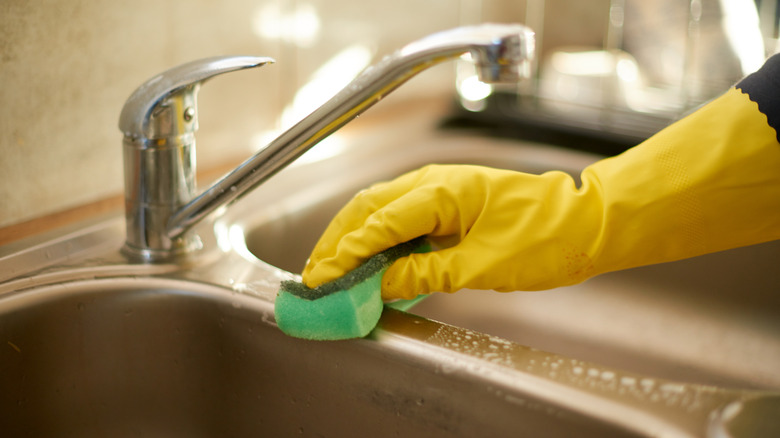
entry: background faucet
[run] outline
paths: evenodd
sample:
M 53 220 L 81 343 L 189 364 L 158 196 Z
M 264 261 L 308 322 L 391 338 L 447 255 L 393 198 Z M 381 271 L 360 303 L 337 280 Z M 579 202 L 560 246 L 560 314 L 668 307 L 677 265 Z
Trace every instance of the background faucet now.
M 219 74 L 263 65 L 273 60 L 260 57 L 223 57 L 200 60 L 171 69 L 147 81 L 128 98 L 120 115 L 119 126 L 124 135 L 125 200 L 127 236 L 124 252 L 131 257 L 145 261 L 170 260 L 200 248 L 200 239 L 190 230 L 194 225 L 219 208 L 233 202 L 295 160 L 320 141 L 363 112 L 413 76 L 432 66 L 468 53 L 476 65 L 480 81 L 491 83 L 516 82 L 531 75 L 530 63 L 534 56 L 534 34 L 529 28 L 519 25 L 486 24 L 459 28 L 425 37 L 404 47 L 366 70 L 328 101 L 202 193 L 196 197 L 194 132 L 197 128 L 197 93 L 202 81 Z

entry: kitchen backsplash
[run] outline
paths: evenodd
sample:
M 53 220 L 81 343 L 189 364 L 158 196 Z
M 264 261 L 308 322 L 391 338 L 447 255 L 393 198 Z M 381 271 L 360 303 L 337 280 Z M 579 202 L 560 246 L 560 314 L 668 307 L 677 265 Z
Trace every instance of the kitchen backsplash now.
M 131 92 L 146 79 L 175 65 L 207 56 L 241 54 L 276 57 L 277 64 L 212 80 L 199 93 L 198 167 L 204 169 L 239 160 L 261 145 L 268 132 L 294 120 L 328 94 L 336 91 L 345 76 L 410 41 L 439 30 L 480 21 L 524 21 L 527 8 L 525 1 L 491 0 L 366 1 L 362 0 L 227 0 L 219 2 L 203 0 L 172 1 L 6 0 L 0 3 L 0 193 L 0 228 L 122 193 L 121 134 L 116 125 L 122 105 Z M 607 0 L 589 1 L 546 0 L 544 47 L 560 44 L 600 45 L 606 21 Z M 453 67 L 442 66 L 401 88 L 390 104 L 453 92 Z M 297 93 L 314 78 L 319 80 L 320 90 Z M 284 112 L 295 101 L 298 110 Z M 334 77 L 334 65 L 341 70 Z

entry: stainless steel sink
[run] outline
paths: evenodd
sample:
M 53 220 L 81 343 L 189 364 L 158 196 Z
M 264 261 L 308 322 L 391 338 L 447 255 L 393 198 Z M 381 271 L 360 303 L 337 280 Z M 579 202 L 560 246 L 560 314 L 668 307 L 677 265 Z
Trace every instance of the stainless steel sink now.
M 217 220 L 200 225 L 205 249 L 188 260 L 174 264 L 133 264 L 120 251 L 124 238 L 122 213 L 0 248 L 0 435 L 11 437 L 244 437 L 248 436 L 505 437 L 759 436 L 772 428 L 780 408 L 776 375 L 762 370 L 777 369 L 777 323 L 767 298 L 757 293 L 757 279 L 742 278 L 740 293 L 719 292 L 704 303 L 690 285 L 704 280 L 696 269 L 675 289 L 633 273 L 584 288 L 538 294 L 461 293 L 451 296 L 431 296 L 410 314 L 386 308 L 378 326 L 366 339 L 334 342 L 310 342 L 287 337 L 274 325 L 273 302 L 279 281 L 299 269 L 316 237 L 342 202 L 373 180 L 383 179 L 428 162 L 471 162 L 540 171 L 552 165 L 574 171 L 596 158 L 544 147 L 437 134 L 403 146 L 372 137 L 363 140 L 373 144 L 325 160 L 290 167 Z M 719 349 L 718 357 L 742 354 L 737 368 L 686 362 L 687 368 L 675 367 L 684 348 L 696 354 Z M 756 270 L 757 276 L 777 286 L 775 274 Z M 772 246 L 756 249 L 762 257 L 773 253 Z M 700 329 L 694 336 L 684 331 L 688 326 Z M 664 318 L 661 324 L 641 318 Z M 566 315 L 577 323 L 564 324 Z M 660 336 L 667 344 L 652 343 Z M 622 314 L 612 314 L 622 304 Z
M 300 436 L 508 436 L 519 426 L 530 431 L 547 430 L 562 437 L 576 430 L 599 434 L 623 432 L 617 427 L 584 422 L 575 415 L 558 431 L 545 416 L 563 415 L 562 411 L 544 413 L 544 409 L 518 409 L 518 405 L 540 403 L 502 392 L 489 374 L 482 376 L 458 363 L 440 362 L 436 346 L 409 345 L 384 332 L 385 342 L 367 341 L 332 343 L 311 343 L 285 337 L 272 323 L 273 303 L 213 287 L 172 280 L 111 279 L 79 281 L 46 287 L 4 298 L 1 331 L 4 342 L 0 349 L 2 368 L 0 403 L 4 436 L 164 436 L 169 437 Z M 421 319 L 400 319 L 394 313 L 382 323 L 401 333 L 413 326 L 415 334 L 435 335 L 442 327 Z M 539 354 L 515 348 L 502 354 L 507 358 Z
M 507 341 L 391 310 L 385 312 L 379 327 L 369 338 L 343 342 L 308 342 L 284 336 L 273 324 L 273 302 L 263 298 L 262 286 L 243 285 L 239 290 L 174 278 L 111 276 L 106 271 L 59 271 L 56 282 L 4 293 L 0 299 L 0 365 L 0 424 L 4 436 L 111 437 L 379 436 L 448 437 L 555 436 L 702 436 L 711 425 L 729 424 L 712 418 L 731 403 L 761 403 L 763 394 L 722 390 L 645 378 L 527 348 Z M 86 278 L 99 273 L 107 278 Z
M 503 294 L 483 291 L 462 291 L 456 294 L 434 294 L 411 310 L 415 314 L 567 356 L 657 377 L 738 388 L 780 389 L 780 272 L 775 263 L 780 257 L 780 241 L 687 260 L 603 275 L 579 285 L 545 292 Z M 558 169 L 577 175 L 582 168 L 600 157 L 546 146 L 511 141 L 441 133 L 419 141 L 380 147 L 365 147 L 317 165 L 306 166 L 275 181 L 277 194 L 291 187 L 292 199 L 254 201 L 268 204 L 273 216 L 257 215 L 254 222 L 245 223 L 247 249 L 262 260 L 292 272 L 299 272 L 319 235 L 339 208 L 355 193 L 375 181 L 385 180 L 429 163 L 469 163 L 533 172 Z

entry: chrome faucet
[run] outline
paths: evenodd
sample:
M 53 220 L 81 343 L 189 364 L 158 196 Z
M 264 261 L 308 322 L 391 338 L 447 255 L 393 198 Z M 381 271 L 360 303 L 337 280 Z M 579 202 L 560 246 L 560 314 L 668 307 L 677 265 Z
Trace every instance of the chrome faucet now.
M 530 63 L 534 55 L 534 33 L 523 25 L 485 24 L 459 28 L 431 35 L 406 46 L 367 69 L 331 99 L 196 197 L 194 132 L 197 128 L 197 93 L 202 82 L 216 75 L 242 69 L 262 66 L 274 60 L 262 57 L 216 57 L 181 65 L 152 78 L 138 88 L 127 100 L 120 115 L 119 126 L 124 135 L 125 202 L 127 235 L 124 253 L 135 259 L 153 262 L 173 259 L 199 249 L 201 240 L 190 229 L 219 208 L 232 202 L 265 181 L 323 139 L 360 114 L 416 74 L 443 61 L 469 54 L 475 63 L 480 81 L 491 83 L 516 82 L 530 75 Z

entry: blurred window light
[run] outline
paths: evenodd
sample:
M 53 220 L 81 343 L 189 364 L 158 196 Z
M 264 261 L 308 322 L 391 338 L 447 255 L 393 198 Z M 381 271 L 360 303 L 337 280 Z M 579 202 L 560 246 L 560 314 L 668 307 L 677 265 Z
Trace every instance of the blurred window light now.
M 273 2 L 264 4 L 255 10 L 251 21 L 254 34 L 262 38 L 283 41 L 301 47 L 310 47 L 316 40 L 319 35 L 321 26 L 319 14 L 313 4 L 303 3 L 298 5 L 290 12 L 281 10 L 279 2 Z
M 757 9 L 754 0 L 721 0 L 724 18 L 723 23 L 724 29 L 730 44 L 738 57 L 744 74 L 750 73 L 761 67 L 765 58 L 765 52 L 763 40 L 761 33 Z
M 616 68 L 616 72 L 619 79 L 624 82 L 634 82 L 638 81 L 639 77 L 639 69 L 635 61 L 631 59 L 620 59 L 617 63 Z
M 292 163 L 289 165 L 292 167 L 324 160 L 342 153 L 348 148 L 348 137 L 341 132 L 337 131 L 322 140 Z M 269 146 L 271 142 L 280 136 L 285 130 L 267 130 L 258 132 L 251 138 L 251 152 L 256 153 Z
M 291 105 L 286 108 L 282 115 L 281 125 L 285 127 L 290 126 L 309 114 L 332 97 L 339 91 L 344 88 L 369 65 L 373 57 L 373 50 L 365 44 L 355 44 L 341 51 L 327 61 L 313 73 L 310 80 L 297 91 Z
M 480 81 L 478 76 L 476 66 L 470 53 L 465 53 L 457 63 L 456 74 L 456 90 L 460 100 L 461 105 L 465 110 L 476 112 L 484 111 L 487 105 L 486 99 L 493 93 L 493 85 Z
M 293 163 L 292 166 L 296 166 L 321 161 L 342 154 L 347 148 L 347 142 L 341 133 L 336 132 L 321 141 L 309 150 L 305 152 L 302 156 Z
M 564 74 L 580 76 L 606 76 L 611 75 L 615 67 L 613 55 L 607 51 L 597 50 L 592 51 L 572 52 L 561 51 L 556 52 L 552 55 L 551 60 L 553 68 L 558 72 Z
M 461 97 L 470 101 L 475 102 L 485 99 L 491 95 L 492 91 L 492 86 L 479 80 L 477 76 L 475 75 L 466 78 L 458 83 L 458 92 Z
M 571 76 L 602 77 L 606 78 L 615 75 L 623 82 L 637 82 L 640 78 L 639 68 L 635 60 L 628 53 L 620 51 L 592 50 L 593 51 L 571 52 L 563 51 L 555 52 L 551 58 L 552 65 L 556 72 Z
M 369 46 L 362 44 L 355 44 L 341 51 L 327 61 L 315 71 L 310 80 L 297 91 L 291 104 L 284 109 L 279 121 L 280 129 L 260 132 L 253 136 L 251 143 L 253 150 L 258 151 L 263 149 L 282 133 L 311 113 L 330 99 L 339 91 L 343 89 L 367 67 L 373 58 L 374 52 Z M 296 161 L 295 165 L 322 160 L 340 153 L 345 149 L 346 145 L 342 133 L 336 132 L 327 137 Z

